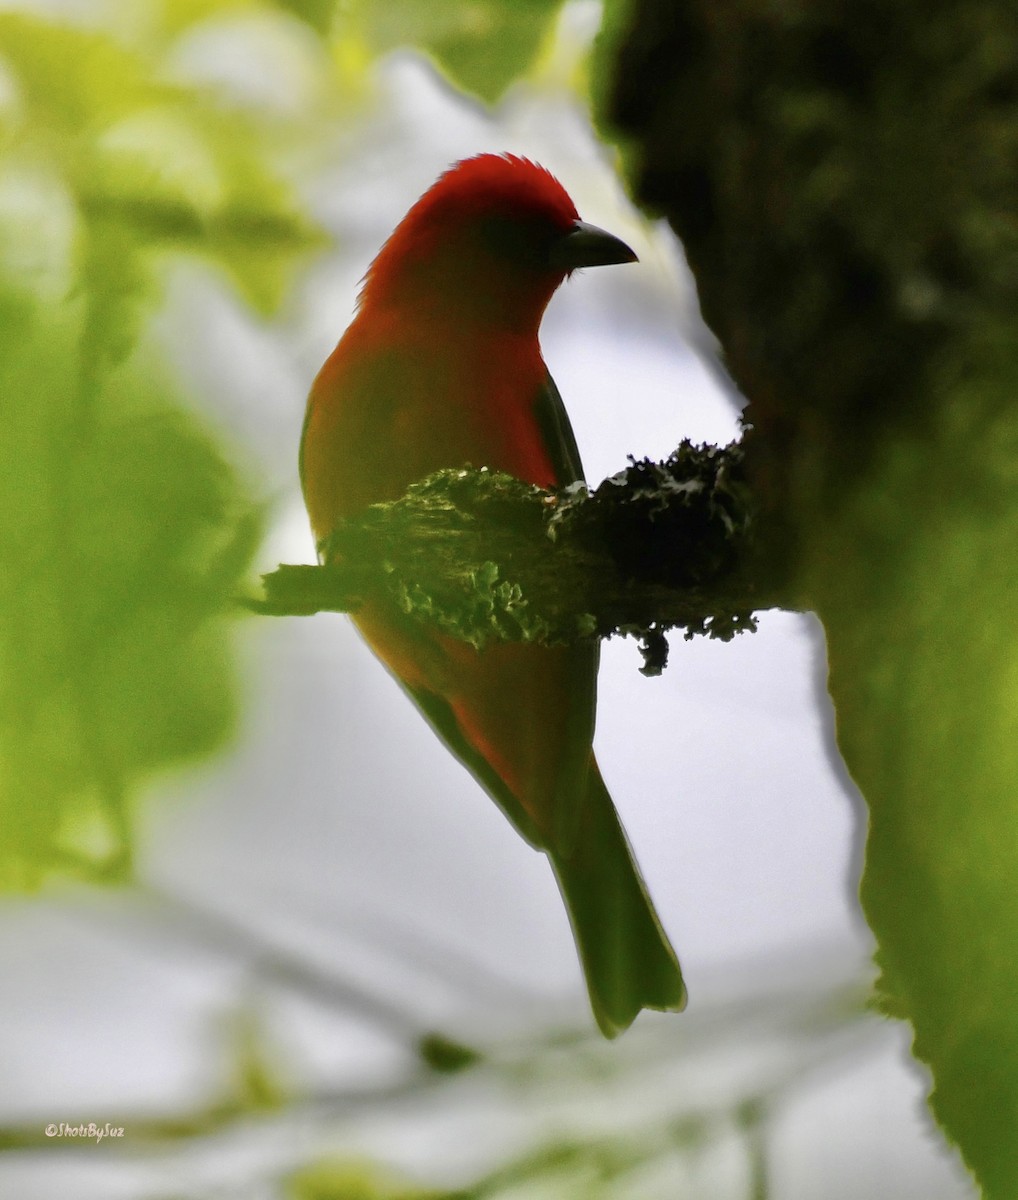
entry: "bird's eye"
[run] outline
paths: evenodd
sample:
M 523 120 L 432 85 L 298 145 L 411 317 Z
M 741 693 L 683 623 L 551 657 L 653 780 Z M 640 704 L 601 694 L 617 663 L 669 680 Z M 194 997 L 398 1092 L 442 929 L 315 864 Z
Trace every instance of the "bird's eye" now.
M 548 270 L 551 250 L 560 233 L 552 224 L 539 218 L 525 218 L 494 215 L 486 218 L 480 225 L 480 235 L 482 243 L 486 250 L 498 258 L 538 270 Z

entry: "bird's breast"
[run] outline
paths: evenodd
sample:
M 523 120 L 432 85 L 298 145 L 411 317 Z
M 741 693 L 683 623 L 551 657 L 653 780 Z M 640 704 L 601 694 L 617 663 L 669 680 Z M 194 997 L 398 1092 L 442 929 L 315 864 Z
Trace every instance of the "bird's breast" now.
M 338 520 L 377 502 L 397 498 L 412 483 L 439 469 L 467 465 L 501 470 L 539 486 L 552 487 L 558 482 L 553 457 L 535 409 L 548 375 L 536 337 L 455 337 L 415 322 L 410 326 L 361 324 L 360 319 L 348 331 L 316 379 L 309 401 L 302 452 L 302 471 L 305 494 L 317 538 L 325 536 Z

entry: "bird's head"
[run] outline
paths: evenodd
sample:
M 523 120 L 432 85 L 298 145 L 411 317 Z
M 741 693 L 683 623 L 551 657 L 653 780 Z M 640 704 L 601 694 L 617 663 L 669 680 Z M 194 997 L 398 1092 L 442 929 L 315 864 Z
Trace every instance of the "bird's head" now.
M 554 290 L 576 268 L 636 261 L 636 254 L 618 238 L 580 220 L 576 208 L 564 188 L 547 170 L 524 158 L 508 155 L 482 154 L 455 164 L 416 202 L 382 248 L 365 277 L 361 304 L 412 305 L 418 317 L 428 312 L 460 320 L 488 322 L 535 331 Z

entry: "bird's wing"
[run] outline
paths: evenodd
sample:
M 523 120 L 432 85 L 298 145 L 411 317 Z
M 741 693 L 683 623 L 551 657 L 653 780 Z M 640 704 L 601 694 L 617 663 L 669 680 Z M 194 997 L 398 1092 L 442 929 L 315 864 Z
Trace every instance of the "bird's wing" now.
M 585 479 L 579 452 L 573 431 L 559 391 L 550 373 L 546 373 L 545 381 L 535 400 L 534 413 L 544 441 L 554 466 L 559 486 L 564 486 Z
M 587 795 L 594 722 L 598 649 L 595 643 L 564 647 L 493 644 L 480 653 L 405 616 L 394 604 L 374 602 L 354 618 L 369 643 L 412 697 L 446 744 L 467 766 L 529 841 L 567 854 Z M 305 425 L 301 463 L 305 499 L 319 540 L 338 520 L 378 500 L 399 496 L 411 482 L 440 467 L 461 464 L 467 457 L 456 444 L 459 430 L 453 422 L 446 437 L 407 439 L 404 414 L 426 410 L 430 393 L 421 361 L 404 348 L 360 360 L 364 365 L 352 368 L 340 357 L 335 366 L 326 366 L 315 385 Z M 474 463 L 514 471 L 526 479 L 530 465 L 538 463 L 546 479 L 550 465 L 557 481 L 564 485 L 582 477 L 579 455 L 559 393 L 547 374 L 533 402 L 534 421 L 519 427 L 519 441 L 502 446 L 495 437 L 490 461 Z

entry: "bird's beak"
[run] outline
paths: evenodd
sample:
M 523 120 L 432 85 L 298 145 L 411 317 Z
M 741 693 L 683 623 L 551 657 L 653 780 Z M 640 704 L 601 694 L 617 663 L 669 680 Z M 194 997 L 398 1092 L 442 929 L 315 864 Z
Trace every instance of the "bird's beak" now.
M 586 267 L 619 264 L 638 261 L 637 256 L 629 246 L 618 238 L 597 226 L 577 220 L 569 231 L 554 244 L 551 254 L 551 266 L 566 271 Z

